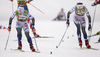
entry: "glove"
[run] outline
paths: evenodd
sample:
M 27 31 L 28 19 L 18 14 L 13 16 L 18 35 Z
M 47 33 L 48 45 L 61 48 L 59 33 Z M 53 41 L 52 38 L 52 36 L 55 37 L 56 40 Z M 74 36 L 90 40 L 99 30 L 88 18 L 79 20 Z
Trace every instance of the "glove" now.
M 13 2 L 13 0 L 11 0 L 9 1 Z
M 6 29 L 10 32 L 11 31 L 11 27 L 9 27 Z
M 33 27 L 32 30 L 34 32 L 37 30 Z
M 70 22 L 68 20 L 66 23 L 67 28 L 70 24 Z
M 30 1 L 27 1 L 27 3 L 30 3 Z
M 91 31 L 92 30 L 91 25 L 89 25 L 88 30 Z
M 32 24 L 32 31 L 35 32 L 37 30 L 34 28 L 34 24 Z

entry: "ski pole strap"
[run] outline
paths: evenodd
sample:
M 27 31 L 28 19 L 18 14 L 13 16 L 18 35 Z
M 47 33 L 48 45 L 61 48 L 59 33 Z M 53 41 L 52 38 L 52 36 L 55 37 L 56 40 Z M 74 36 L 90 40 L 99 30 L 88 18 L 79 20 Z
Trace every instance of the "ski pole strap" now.
M 91 26 L 91 16 L 89 15 L 87 15 L 89 23 L 89 26 Z
M 69 11 L 67 14 L 67 20 L 69 23 L 69 20 L 71 12 Z
M 67 16 L 67 22 L 69 22 L 69 16 Z
M 89 21 L 89 26 L 91 26 L 91 21 Z
M 12 19 L 10 16 L 9 23 L 9 27 L 11 27 L 13 17 Z

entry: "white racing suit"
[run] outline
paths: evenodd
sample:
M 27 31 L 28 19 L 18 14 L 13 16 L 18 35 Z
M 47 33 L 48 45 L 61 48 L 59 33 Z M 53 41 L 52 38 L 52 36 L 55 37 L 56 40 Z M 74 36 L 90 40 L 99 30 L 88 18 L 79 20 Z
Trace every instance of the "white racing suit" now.
M 28 40 L 29 44 L 32 44 L 32 42 L 31 38 L 29 34 L 29 31 L 27 19 L 28 18 L 32 19 L 33 18 L 25 9 L 24 12 L 21 16 L 18 12 L 19 11 L 14 12 L 12 16 L 10 17 L 13 18 L 16 16 L 17 17 L 16 26 L 17 34 L 18 40 L 18 44 L 20 42 L 22 38 L 22 33 L 21 35 L 22 27 L 25 32 L 26 38 L 27 36 L 27 42 Z
M 73 18 L 73 20 L 77 28 L 77 32 L 78 38 L 82 38 L 81 37 L 80 24 L 81 26 L 84 38 L 85 39 L 87 40 L 87 34 L 85 30 L 86 25 L 85 14 L 86 12 L 86 15 L 90 15 L 89 12 L 85 6 L 84 5 L 82 11 L 80 11 L 76 8 L 78 7 L 77 6 L 73 7 L 70 11 L 71 13 L 75 11 Z

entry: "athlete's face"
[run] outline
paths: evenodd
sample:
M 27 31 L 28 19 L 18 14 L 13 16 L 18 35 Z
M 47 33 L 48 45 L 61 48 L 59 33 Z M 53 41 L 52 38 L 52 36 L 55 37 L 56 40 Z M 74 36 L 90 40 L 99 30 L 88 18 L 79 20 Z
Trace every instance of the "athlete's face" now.
M 22 15 L 22 11 L 19 11 L 19 14 Z
M 21 15 L 24 13 L 22 12 L 24 11 L 20 10 L 17 12 Z

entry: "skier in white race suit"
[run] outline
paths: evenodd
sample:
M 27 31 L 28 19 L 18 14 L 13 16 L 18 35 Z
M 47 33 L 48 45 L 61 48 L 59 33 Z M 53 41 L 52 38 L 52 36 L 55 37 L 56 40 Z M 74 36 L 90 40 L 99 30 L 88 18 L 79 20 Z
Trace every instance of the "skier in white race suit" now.
M 18 7 L 18 8 L 13 14 L 10 18 L 9 21 L 8 31 L 10 32 L 11 31 L 11 27 L 12 21 L 16 15 L 17 19 L 16 24 L 17 35 L 18 41 L 18 49 L 22 49 L 22 40 L 21 42 L 22 36 L 22 27 L 25 32 L 25 35 L 29 44 L 31 50 L 34 51 L 35 51 L 34 47 L 33 46 L 32 40 L 29 34 L 29 29 L 28 25 L 27 18 L 30 18 L 32 21 L 32 28 L 34 31 L 34 20 L 35 22 L 34 17 L 31 16 L 27 11 L 28 10 L 24 10 L 24 7 Z
M 89 24 L 88 30 L 91 30 L 91 19 L 88 9 L 82 4 L 84 3 L 78 2 L 80 3 L 76 3 L 78 4 L 74 7 L 69 11 L 68 10 L 67 17 L 67 23 L 66 21 L 67 26 L 67 28 L 70 24 L 69 20 L 70 16 L 71 13 L 75 12 L 73 20 L 75 25 L 76 25 L 77 29 L 77 34 L 78 36 L 79 46 L 83 47 L 82 46 L 81 33 L 80 28 L 81 30 L 82 28 L 83 37 L 84 35 L 85 43 L 87 48 L 91 48 L 91 46 L 90 46 L 87 38 L 87 34 L 85 30 L 86 26 L 85 14 L 85 12 L 88 18 Z M 81 28 L 80 27 L 81 25 Z

